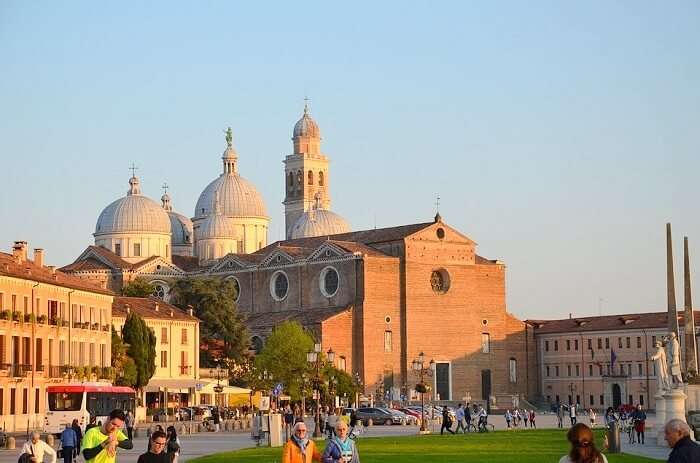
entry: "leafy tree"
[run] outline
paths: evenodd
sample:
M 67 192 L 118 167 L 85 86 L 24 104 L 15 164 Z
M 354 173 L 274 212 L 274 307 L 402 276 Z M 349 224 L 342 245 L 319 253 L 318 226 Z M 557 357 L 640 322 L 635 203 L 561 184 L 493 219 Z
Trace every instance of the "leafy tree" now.
M 133 386 L 136 382 L 136 366 L 133 360 L 127 354 L 127 348 L 122 339 L 112 326 L 111 345 L 111 364 L 114 370 L 115 378 L 115 384 Z
M 144 278 L 142 277 L 137 277 L 125 286 L 122 289 L 122 295 L 128 297 L 148 297 L 152 296 L 155 290 L 155 286 Z
M 305 355 L 314 348 L 314 338 L 298 322 L 288 321 L 276 326 L 267 339 L 261 352 L 255 357 L 255 365 L 258 371 L 267 370 L 273 377 L 275 382 L 281 382 L 284 386 L 285 391 L 291 396 L 293 400 L 298 400 L 301 396 L 302 374 L 310 369 Z
M 181 279 L 173 285 L 171 303 L 183 309 L 193 308 L 197 317 L 201 319 L 200 331 L 202 340 L 220 340 L 223 344 L 219 350 L 222 358 L 213 358 L 212 349 L 201 350 L 201 362 L 203 366 L 213 366 L 219 361 L 226 364 L 237 363 L 244 363 L 248 353 L 250 336 L 242 317 L 237 310 L 235 300 L 237 296 L 235 286 L 231 281 L 211 278 Z
M 133 360 L 136 370 L 136 379 L 132 387 L 140 389 L 146 386 L 153 375 L 155 371 L 156 341 L 155 333 L 146 325 L 145 321 L 134 312 L 130 312 L 122 329 L 123 342 L 127 345 L 126 354 Z

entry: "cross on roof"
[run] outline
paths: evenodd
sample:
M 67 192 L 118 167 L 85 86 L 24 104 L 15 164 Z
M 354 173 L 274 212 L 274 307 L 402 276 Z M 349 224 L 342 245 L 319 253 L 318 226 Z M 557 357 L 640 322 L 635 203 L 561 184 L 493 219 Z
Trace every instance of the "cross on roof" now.
M 308 103 L 310 100 L 306 95 L 304 98 L 305 103 L 304 110 L 305 115 L 308 111 Z
M 138 170 L 138 166 L 137 168 L 133 162 L 132 161 L 132 165 L 128 168 L 132 171 L 132 177 L 135 177 L 135 171 Z
M 164 194 L 167 194 L 167 191 L 169 187 L 167 184 L 168 183 L 163 183 L 162 188 L 164 190 Z
M 436 197 L 436 201 L 435 204 L 436 208 L 436 212 L 439 213 L 440 202 L 440 198 L 439 193 Z

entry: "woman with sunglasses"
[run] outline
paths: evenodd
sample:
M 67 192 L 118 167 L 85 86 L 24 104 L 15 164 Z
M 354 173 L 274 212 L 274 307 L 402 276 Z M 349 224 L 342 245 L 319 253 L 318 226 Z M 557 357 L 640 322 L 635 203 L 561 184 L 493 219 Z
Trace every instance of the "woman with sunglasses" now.
M 308 438 L 306 424 L 301 420 L 296 422 L 292 430 L 293 432 L 291 437 L 286 443 L 283 449 L 282 463 L 310 463 L 313 461 L 320 462 L 321 460 L 318 450 L 314 442 Z

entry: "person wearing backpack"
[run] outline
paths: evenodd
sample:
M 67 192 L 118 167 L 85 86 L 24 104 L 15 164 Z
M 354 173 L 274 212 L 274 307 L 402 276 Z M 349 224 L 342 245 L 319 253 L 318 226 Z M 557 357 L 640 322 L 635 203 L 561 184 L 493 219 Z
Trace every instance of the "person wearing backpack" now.
M 452 434 L 455 434 L 455 432 L 451 430 L 452 422 L 451 416 L 450 416 L 448 407 L 444 406 L 442 413 L 442 424 L 440 432 L 442 436 L 445 429 Z

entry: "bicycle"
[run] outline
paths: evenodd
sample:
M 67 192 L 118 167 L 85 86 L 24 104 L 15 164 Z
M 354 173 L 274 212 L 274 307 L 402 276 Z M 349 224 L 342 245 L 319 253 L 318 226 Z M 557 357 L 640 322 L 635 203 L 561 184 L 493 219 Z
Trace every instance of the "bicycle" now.
M 348 435 L 349 438 L 353 440 L 358 440 L 361 435 L 365 433 L 366 429 L 362 424 L 358 422 L 358 424 L 352 428 Z

